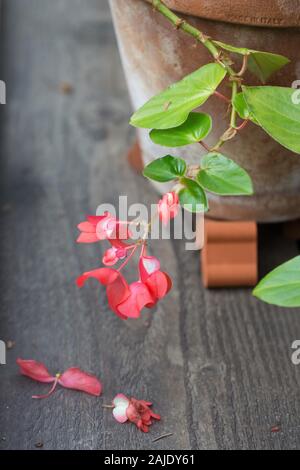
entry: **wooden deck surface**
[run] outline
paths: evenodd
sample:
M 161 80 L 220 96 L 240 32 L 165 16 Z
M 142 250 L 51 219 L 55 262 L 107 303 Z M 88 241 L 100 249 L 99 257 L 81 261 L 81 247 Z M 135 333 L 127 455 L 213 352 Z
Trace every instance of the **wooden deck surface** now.
M 291 343 L 300 337 L 300 311 L 282 309 L 266 305 L 254 299 L 248 289 L 206 291 L 201 285 L 198 254 L 184 251 L 184 243 L 176 240 L 153 243 L 153 250 L 174 280 L 174 289 L 153 313 L 147 313 L 137 322 L 122 322 L 108 310 L 104 290 L 92 282 L 82 290 L 77 289 L 74 282 L 78 274 L 99 265 L 102 246 L 76 245 L 77 225 L 87 213 L 93 213 L 101 202 L 116 202 L 119 194 L 128 194 L 130 202 L 152 203 L 157 196 L 150 185 L 128 167 L 125 155 L 134 135 L 128 124 L 131 109 L 106 0 L 3 0 L 0 77 L 7 83 L 7 104 L 0 107 L 1 183 L 1 233 L 0 252 L 1 306 L 0 339 L 16 343 L 7 353 L 7 366 L 0 366 L 0 449 L 33 449 L 42 441 L 44 449 L 293 449 L 300 448 L 300 368 L 291 363 Z M 33 401 L 30 396 L 47 388 L 19 375 L 15 362 L 17 357 L 44 361 L 53 372 L 77 365 L 98 375 L 104 383 L 104 393 L 100 399 L 70 391 L 59 390 L 49 400 Z M 153 401 L 163 420 L 144 435 L 131 425 L 119 425 L 101 405 L 108 402 L 119 392 Z M 297 243 L 283 239 L 280 225 L 260 228 L 260 252 L 261 274 L 298 253 Z M 61 93 L 61 82 L 71 83 L 74 89 L 72 94 Z M 153 439 L 165 433 L 174 433 L 171 437 L 153 443 Z M 270 431 L 278 425 L 280 433 Z

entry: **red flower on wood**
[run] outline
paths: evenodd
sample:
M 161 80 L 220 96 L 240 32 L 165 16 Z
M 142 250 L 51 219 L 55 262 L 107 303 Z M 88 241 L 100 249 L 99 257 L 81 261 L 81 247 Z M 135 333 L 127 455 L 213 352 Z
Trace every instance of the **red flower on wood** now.
M 124 394 L 119 394 L 114 398 L 113 403 L 114 408 L 113 410 L 113 414 L 116 420 L 120 423 L 124 423 L 128 421 L 133 423 L 143 432 L 147 433 L 149 430 L 149 426 L 153 424 L 153 420 L 160 420 L 161 416 L 153 412 L 150 408 L 153 403 L 142 400 L 138 400 L 134 398 L 128 399 Z

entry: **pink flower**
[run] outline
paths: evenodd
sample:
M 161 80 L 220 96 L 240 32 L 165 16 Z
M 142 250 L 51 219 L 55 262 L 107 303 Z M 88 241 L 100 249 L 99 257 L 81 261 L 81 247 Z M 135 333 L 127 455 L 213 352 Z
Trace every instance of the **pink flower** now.
M 21 374 L 26 376 L 36 381 L 44 383 L 53 383 L 52 387 L 46 395 L 34 396 L 31 398 L 40 399 L 49 397 L 55 390 L 58 384 L 65 388 L 81 391 L 99 397 L 102 391 L 102 386 L 98 379 L 94 376 L 82 371 L 78 368 L 71 368 L 62 374 L 56 374 L 56 376 L 51 376 L 44 364 L 38 362 L 33 360 L 29 360 L 17 359 L 17 364 L 19 365 Z
M 117 223 L 117 219 L 108 212 L 107 211 L 104 215 L 104 217 L 97 224 L 96 229 L 96 233 L 99 241 L 100 240 L 105 240 L 110 238 L 114 238 L 116 231 Z
M 164 224 L 165 225 L 167 225 L 169 221 L 177 216 L 179 209 L 179 199 L 177 193 L 173 192 L 167 192 L 159 202 L 158 205 L 158 211 L 160 218 Z
M 127 252 L 125 248 L 120 248 L 112 247 L 106 251 L 103 257 L 102 261 L 105 266 L 111 266 L 115 265 L 118 261 L 125 258 L 127 254 Z
M 102 216 L 88 216 L 86 221 L 79 224 L 78 227 L 81 233 L 76 241 L 79 243 L 92 243 L 104 240 L 108 240 L 114 246 L 118 248 L 126 247 L 126 244 L 121 240 L 127 240 L 130 236 L 127 222 L 122 222 L 116 219 L 113 215 L 106 211 Z
M 153 424 L 153 419 L 157 420 L 161 419 L 160 415 L 153 413 L 150 407 L 152 404 L 151 402 L 147 402 L 143 400 L 138 400 L 134 398 L 128 399 L 124 394 L 119 394 L 114 398 L 113 403 L 114 407 L 113 414 L 116 420 L 120 423 L 124 423 L 128 421 L 133 423 L 143 432 L 147 433 L 149 430 L 149 426 Z
M 97 224 L 106 219 L 108 213 L 103 214 L 105 215 L 99 216 L 89 216 L 87 217 L 87 221 L 83 222 L 78 225 L 78 228 L 81 232 L 77 240 L 78 243 L 92 243 L 100 241 L 96 232 L 97 226 Z

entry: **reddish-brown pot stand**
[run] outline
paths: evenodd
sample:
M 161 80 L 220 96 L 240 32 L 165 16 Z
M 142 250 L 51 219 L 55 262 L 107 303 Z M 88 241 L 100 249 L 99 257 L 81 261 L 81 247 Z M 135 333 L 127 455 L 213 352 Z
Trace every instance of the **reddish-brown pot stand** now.
M 257 238 L 257 223 L 252 221 L 248 222 L 239 221 L 233 222 L 217 221 L 206 219 L 205 226 L 205 242 L 201 258 L 203 282 L 206 287 L 224 287 L 255 286 L 258 281 L 258 261 Z

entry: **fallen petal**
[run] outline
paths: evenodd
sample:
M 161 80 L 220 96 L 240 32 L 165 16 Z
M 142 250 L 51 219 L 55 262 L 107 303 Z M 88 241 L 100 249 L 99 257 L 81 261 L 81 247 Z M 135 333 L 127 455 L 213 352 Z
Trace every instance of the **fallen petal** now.
M 99 380 L 94 376 L 82 371 L 78 368 L 70 368 L 63 374 L 59 377 L 58 382 L 60 385 L 66 388 L 85 392 L 92 395 L 96 396 L 100 396 L 102 390 L 102 386 Z
M 113 410 L 113 415 L 118 422 L 121 423 L 125 423 L 128 419 L 126 412 L 130 402 L 128 398 L 124 395 L 123 394 L 119 394 L 113 399 L 113 404 L 115 407 Z
M 52 377 L 45 365 L 36 361 L 32 360 L 25 360 L 18 358 L 16 362 L 19 365 L 21 374 L 30 378 L 37 381 L 44 383 L 51 383 L 55 381 L 55 377 Z

